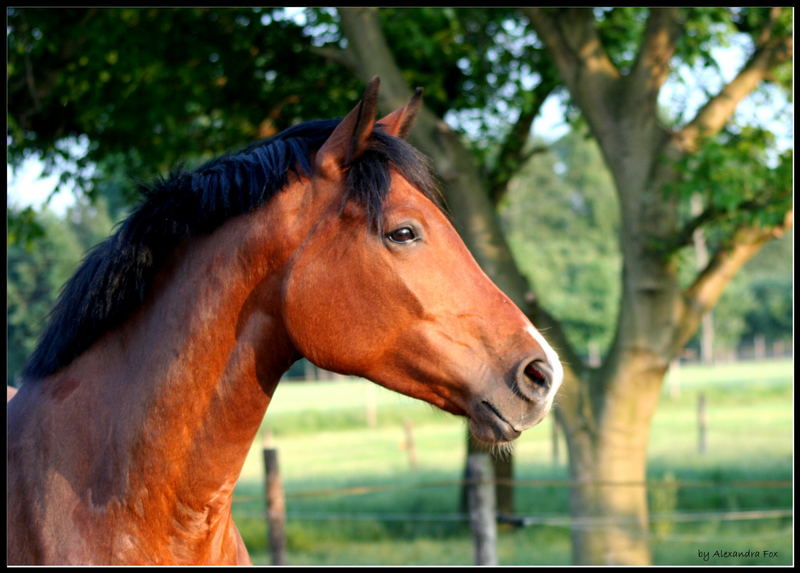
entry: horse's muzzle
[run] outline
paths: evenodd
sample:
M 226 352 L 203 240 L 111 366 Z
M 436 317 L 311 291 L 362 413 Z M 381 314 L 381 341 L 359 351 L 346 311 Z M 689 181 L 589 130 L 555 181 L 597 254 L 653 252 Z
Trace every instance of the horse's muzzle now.
M 554 397 L 561 383 L 562 378 L 560 364 L 553 366 L 547 358 L 538 357 L 521 360 L 504 381 L 488 384 L 471 402 L 468 414 L 471 432 L 478 441 L 493 443 L 505 443 L 515 440 L 525 430 L 539 423 L 551 409 Z

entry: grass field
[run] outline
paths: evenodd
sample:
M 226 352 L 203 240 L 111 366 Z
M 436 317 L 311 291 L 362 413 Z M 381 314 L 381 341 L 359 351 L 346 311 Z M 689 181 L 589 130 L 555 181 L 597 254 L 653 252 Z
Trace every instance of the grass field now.
M 281 475 L 287 498 L 288 563 L 292 565 L 472 565 L 473 551 L 469 528 L 461 519 L 459 480 L 464 469 L 466 424 L 463 420 L 361 380 L 280 384 L 261 429 L 272 433 L 272 446 L 279 448 Z M 793 476 L 793 366 L 791 361 L 770 361 L 713 366 L 684 366 L 671 372 L 651 429 L 648 478 L 666 485 L 650 489 L 651 514 L 681 514 L 680 520 L 658 520 L 651 529 L 651 543 L 655 565 L 783 565 L 793 563 L 792 516 L 782 515 L 751 519 L 723 519 L 719 512 L 792 510 L 792 488 L 728 486 L 732 482 L 791 481 Z M 499 530 L 498 553 L 500 565 L 570 565 L 569 528 L 561 524 Z M 234 515 L 256 564 L 268 563 L 260 440 L 255 441 L 238 486 Z M 514 447 L 516 480 L 567 479 L 565 452 L 554 461 L 551 443 L 552 417 L 522 435 Z M 569 513 L 568 489 L 561 485 L 516 487 L 515 504 L 519 516 L 566 517 Z M 708 412 L 707 452 L 697 452 L 697 399 L 704 393 Z M 412 423 L 418 467 L 412 470 L 405 444 L 404 423 Z M 375 414 L 374 425 L 367 425 L 369 404 Z M 686 517 L 693 512 L 705 512 L 702 520 Z M 714 482 L 715 487 L 699 486 L 695 482 Z

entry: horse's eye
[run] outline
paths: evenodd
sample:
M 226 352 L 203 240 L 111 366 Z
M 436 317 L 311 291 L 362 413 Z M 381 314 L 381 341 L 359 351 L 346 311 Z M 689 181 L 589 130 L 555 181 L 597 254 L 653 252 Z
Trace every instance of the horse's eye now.
M 391 241 L 395 243 L 402 244 L 406 244 L 412 242 L 418 238 L 415 232 L 411 227 L 406 226 L 397 229 L 387 234 L 386 237 Z

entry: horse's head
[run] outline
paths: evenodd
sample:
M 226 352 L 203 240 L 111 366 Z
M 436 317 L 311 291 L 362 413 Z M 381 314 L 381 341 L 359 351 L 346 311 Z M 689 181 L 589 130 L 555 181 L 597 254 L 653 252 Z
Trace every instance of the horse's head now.
M 549 410 L 563 376 L 558 357 L 526 317 L 484 274 L 443 212 L 431 198 L 427 166 L 418 153 L 400 138 L 407 132 L 419 102 L 419 93 L 405 106 L 374 125 L 377 83 L 374 79 L 357 107 L 339 124 L 316 155 L 311 190 L 317 200 L 327 200 L 328 207 L 296 253 L 284 287 L 284 321 L 296 349 L 319 366 L 334 371 L 366 377 L 386 387 L 426 401 L 445 410 L 469 417 L 472 433 L 482 441 L 497 443 L 515 439 L 521 431 L 539 422 Z

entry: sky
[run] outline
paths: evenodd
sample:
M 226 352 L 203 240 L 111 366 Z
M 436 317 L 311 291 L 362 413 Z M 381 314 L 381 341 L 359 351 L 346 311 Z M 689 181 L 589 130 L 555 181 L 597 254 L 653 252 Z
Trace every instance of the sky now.
M 7 164 L 7 181 L 8 203 L 17 206 L 35 205 L 37 208 L 43 204 L 58 182 L 58 174 L 45 177 L 41 177 L 43 164 L 35 158 L 29 158 L 14 172 Z M 68 207 L 74 203 L 74 195 L 68 191 L 61 191 L 53 197 L 49 205 L 56 214 L 63 215 Z

